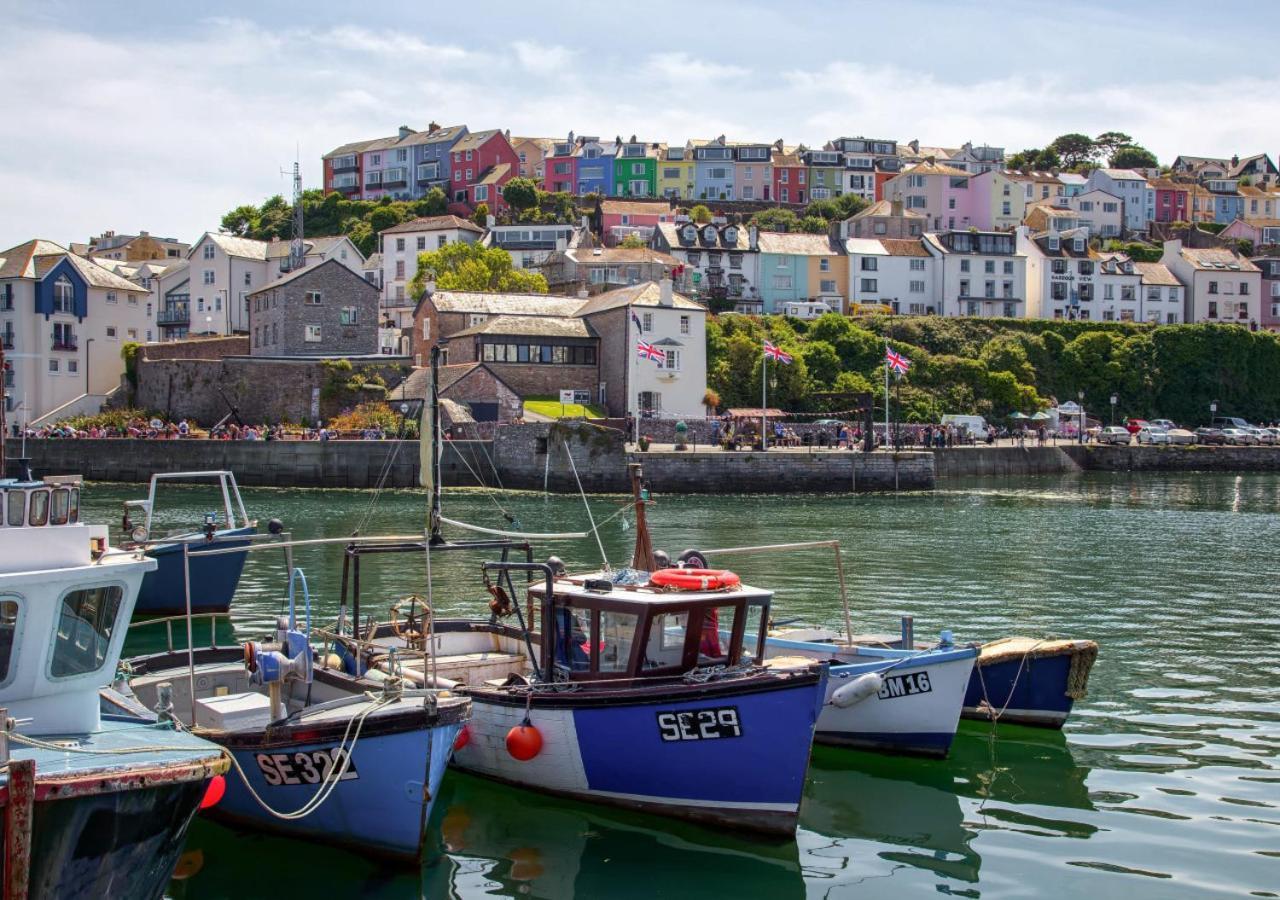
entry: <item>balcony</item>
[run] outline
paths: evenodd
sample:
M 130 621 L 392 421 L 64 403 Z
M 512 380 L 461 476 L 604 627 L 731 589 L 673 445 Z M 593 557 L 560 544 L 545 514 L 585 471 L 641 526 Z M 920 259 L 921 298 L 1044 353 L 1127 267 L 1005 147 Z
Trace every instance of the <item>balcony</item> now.
M 190 320 L 188 304 L 174 304 L 157 311 L 157 325 L 164 326 L 187 325 Z
M 52 341 L 50 350 L 57 351 L 73 352 L 78 350 L 78 339 L 73 335 L 59 339 L 55 337 Z
M 2 346 L 4 350 L 11 350 L 15 349 L 15 335 L 12 333 L 4 333 L 0 338 L 0 346 Z
M 336 174 L 338 173 L 358 171 L 358 161 L 355 156 L 337 157 L 332 162 L 332 166 L 331 171 Z

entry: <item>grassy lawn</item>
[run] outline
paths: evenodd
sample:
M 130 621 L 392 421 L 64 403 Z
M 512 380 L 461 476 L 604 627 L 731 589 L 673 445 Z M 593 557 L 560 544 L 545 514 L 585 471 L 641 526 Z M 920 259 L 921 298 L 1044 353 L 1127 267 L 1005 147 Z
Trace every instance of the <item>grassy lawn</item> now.
M 557 398 L 546 396 L 532 396 L 525 398 L 524 405 L 525 411 L 552 418 L 604 418 L 606 415 L 603 409 L 593 404 L 584 405 L 573 403 L 562 405 Z

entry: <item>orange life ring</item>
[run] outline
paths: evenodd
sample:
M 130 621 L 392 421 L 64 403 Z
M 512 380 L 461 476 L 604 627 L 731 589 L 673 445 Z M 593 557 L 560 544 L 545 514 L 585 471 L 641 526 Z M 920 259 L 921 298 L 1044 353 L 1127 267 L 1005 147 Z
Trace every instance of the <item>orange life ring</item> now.
M 739 575 L 727 570 L 669 568 L 656 571 L 650 575 L 650 584 L 661 587 L 671 587 L 683 590 L 704 591 L 732 587 L 740 584 Z

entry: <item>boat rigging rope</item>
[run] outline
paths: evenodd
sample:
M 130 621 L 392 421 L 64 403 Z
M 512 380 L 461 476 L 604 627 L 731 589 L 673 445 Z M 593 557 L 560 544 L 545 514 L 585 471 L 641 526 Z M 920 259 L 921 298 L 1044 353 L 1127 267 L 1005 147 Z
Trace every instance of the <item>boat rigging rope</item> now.
M 1026 663 L 1035 649 L 1050 639 L 1040 639 L 1033 644 L 1023 653 L 1016 673 L 1003 706 L 996 712 L 990 702 L 981 664 L 981 650 L 975 664 L 978 670 L 979 680 L 983 695 L 983 701 L 993 726 L 998 722 L 1012 701 L 1017 685 Z
M 569 460 L 578 490 L 583 501 L 591 528 L 591 532 L 595 538 L 602 560 L 603 569 L 606 573 L 611 571 L 607 555 L 604 549 L 602 540 L 578 474 L 573 456 L 566 439 L 562 437 L 562 445 Z
M 496 496 L 496 489 L 488 486 L 478 472 L 471 465 L 459 449 L 454 454 L 463 464 L 474 479 L 479 487 L 485 491 L 486 496 L 492 501 L 506 521 L 519 528 L 518 520 L 500 503 Z
M 302 819 L 314 812 L 329 798 L 348 769 L 365 720 L 367 716 L 395 701 L 395 697 L 377 697 L 367 691 L 365 696 L 375 702 L 349 721 L 337 749 L 341 751 L 342 761 L 340 765 L 332 767 L 320 783 L 315 794 L 299 808 L 291 812 L 281 812 L 271 807 L 253 788 L 246 773 L 233 753 L 229 754 L 233 765 L 251 796 L 270 815 L 286 821 Z M 346 747 L 347 737 L 351 737 L 350 749 Z M 354 724 L 356 728 L 353 736 L 350 731 Z
M 10 731 L 8 735 L 9 740 L 34 748 L 53 752 L 76 753 L 102 756 L 168 752 L 191 753 L 209 753 L 208 747 L 152 745 L 126 748 L 98 749 L 65 745 L 61 743 L 47 741 Z
M 375 483 L 369 502 L 353 533 L 357 534 L 363 531 L 374 511 L 383 491 L 395 460 L 406 440 L 404 422 L 402 417 L 399 435 L 396 439 L 395 446 L 392 452 L 386 455 L 378 479 Z

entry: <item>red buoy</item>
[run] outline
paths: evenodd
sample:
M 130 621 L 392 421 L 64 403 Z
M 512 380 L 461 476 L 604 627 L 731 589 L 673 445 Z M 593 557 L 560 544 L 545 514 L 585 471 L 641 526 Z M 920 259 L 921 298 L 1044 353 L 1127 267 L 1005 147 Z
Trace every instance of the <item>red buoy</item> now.
M 468 725 L 464 725 L 457 734 L 453 743 L 453 751 L 459 751 L 469 744 L 471 735 L 470 730 Z
M 510 729 L 506 737 L 506 744 L 509 754 L 518 761 L 528 761 L 536 757 L 541 751 L 543 744 L 543 739 L 539 730 L 526 719 L 524 723 Z
M 199 809 L 208 809 L 218 804 L 225 794 L 226 782 L 223 775 L 215 775 L 210 781 L 207 787 L 204 795 L 199 805 Z

